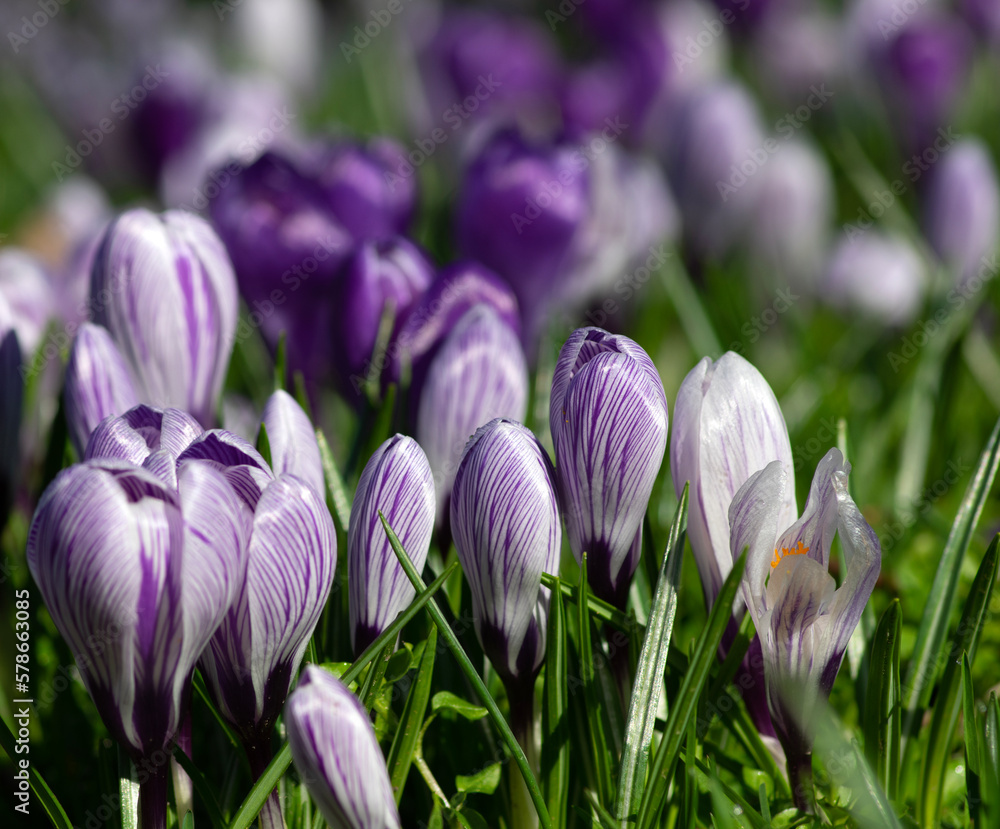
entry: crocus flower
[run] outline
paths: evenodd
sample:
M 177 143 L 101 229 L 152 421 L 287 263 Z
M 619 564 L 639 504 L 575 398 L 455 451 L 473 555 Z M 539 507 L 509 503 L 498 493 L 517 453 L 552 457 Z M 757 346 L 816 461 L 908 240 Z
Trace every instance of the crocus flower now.
M 926 200 L 924 223 L 928 240 L 940 258 L 954 269 L 959 282 L 965 282 L 981 269 L 984 259 L 995 252 L 1000 241 L 1000 187 L 995 166 L 985 145 L 977 139 L 962 139 L 944 155 L 934 170 Z
M 707 608 L 711 608 L 733 563 L 730 547 L 729 507 L 737 491 L 750 476 L 774 461 L 779 462 L 788 479 L 783 501 L 776 505 L 782 526 L 793 523 L 797 514 L 794 496 L 794 472 L 792 451 L 784 418 L 773 391 L 758 370 L 740 355 L 728 351 L 716 363 L 706 356 L 682 381 L 675 404 L 670 450 L 671 476 L 679 499 L 686 482 L 690 485 L 687 533 L 699 572 Z M 768 711 L 759 641 L 755 639 L 739 671 L 745 703 L 766 746 L 778 759 L 782 757 Z M 725 657 L 745 610 L 739 600 L 718 656 Z
M 311 486 L 321 499 L 325 496 L 325 482 L 321 457 L 314 427 L 301 407 L 289 393 L 279 389 L 270 396 L 261 415 L 261 426 L 267 434 L 270 453 L 271 467 L 275 475 L 293 474 Z
M 360 654 L 414 598 L 415 591 L 395 557 L 379 517 L 381 511 L 395 532 L 418 572 L 422 570 L 427 556 L 436 515 L 434 483 L 430 466 L 422 449 L 412 438 L 397 434 L 383 443 L 373 454 L 363 470 L 354 499 L 348 533 L 348 576 L 350 596 L 349 603 L 352 645 L 356 654 Z
M 400 823 L 386 766 L 368 715 L 359 701 L 342 682 L 320 666 L 307 666 L 295 690 L 289 697 L 284 715 L 292 758 L 301 777 L 331 829 L 398 829 Z
M 82 458 L 90 435 L 98 424 L 107 417 L 120 415 L 138 404 L 139 400 L 128 366 L 107 330 L 101 326 L 85 322 L 75 337 L 67 365 L 64 392 L 66 419 L 70 437 L 78 456 Z
M 4 297 L 0 293 L 0 530 L 5 524 L 8 511 L 13 499 L 19 456 L 18 441 L 20 429 L 24 384 L 21 375 L 21 351 L 12 313 Z
M 332 301 L 335 311 L 332 328 L 333 352 L 338 365 L 342 391 L 349 402 L 358 403 L 362 400 L 356 382 L 353 387 L 349 378 L 363 376 L 374 358 L 384 365 L 386 361 L 373 353 L 384 314 L 389 309 L 396 319 L 405 318 L 419 298 L 433 280 L 434 268 L 427 254 L 416 245 L 401 236 L 362 243 L 348 259 L 333 289 Z
M 4 248 L 0 253 L 0 294 L 5 300 L 11 311 L 21 348 L 25 355 L 32 355 L 39 346 L 49 320 L 58 316 L 57 300 L 48 274 L 40 261 L 30 253 L 17 248 Z M 66 343 L 56 343 L 56 348 Z
M 476 429 L 496 417 L 523 418 L 527 407 L 528 385 L 527 368 L 523 352 L 514 332 L 489 305 L 479 304 L 470 309 L 458 322 L 430 364 L 420 391 L 416 420 L 416 439 L 426 453 L 434 474 L 439 523 L 444 519 L 453 481 L 467 440 Z
M 178 473 L 178 488 L 172 489 L 152 473 L 123 461 L 95 458 L 62 471 L 44 493 L 35 514 L 27 542 L 27 561 L 55 624 L 73 652 L 84 683 L 109 731 L 148 775 L 139 792 L 143 826 L 165 828 L 169 746 L 182 721 L 189 692 L 189 680 L 197 660 L 236 595 L 245 570 L 250 515 L 222 476 L 207 463 L 186 464 Z
M 560 494 L 571 550 L 579 563 L 584 553 L 588 555 L 588 579 L 596 595 L 623 609 L 641 549 L 642 520 L 666 447 L 668 419 L 665 395 L 656 368 L 641 347 L 628 338 L 592 327 L 577 329 L 564 343 L 555 369 L 550 404 L 550 425 L 555 451 Z
M 204 425 L 211 425 L 235 338 L 238 296 L 232 266 L 223 244 L 207 222 L 192 214 L 171 210 L 159 216 L 141 208 L 123 213 L 106 231 L 92 271 L 91 302 L 95 304 L 95 321 L 107 328 L 130 368 L 141 401 L 157 406 L 173 406 L 190 412 Z
M 541 572 L 557 572 L 562 535 L 551 462 L 530 430 L 512 420 L 499 417 L 478 429 L 467 445 L 455 479 L 451 508 L 451 521 L 457 553 L 471 590 L 476 635 L 508 691 L 514 730 L 522 740 L 530 729 L 534 680 L 545 656 L 548 591 L 540 586 Z
M 877 537 L 857 508 L 848 491 L 849 466 L 838 449 L 831 449 L 818 465 L 802 517 L 787 526 L 784 509 L 791 481 L 781 461 L 774 461 L 752 475 L 738 491 L 730 507 L 731 549 L 734 560 L 747 549 L 747 560 L 741 590 L 762 644 L 769 705 L 773 723 L 787 755 L 788 771 L 798 807 L 810 811 L 811 742 L 804 724 L 816 699 L 828 697 L 853 632 L 877 581 L 882 555 Z M 834 534 L 838 535 L 846 563 L 846 574 L 839 589 L 827 569 Z

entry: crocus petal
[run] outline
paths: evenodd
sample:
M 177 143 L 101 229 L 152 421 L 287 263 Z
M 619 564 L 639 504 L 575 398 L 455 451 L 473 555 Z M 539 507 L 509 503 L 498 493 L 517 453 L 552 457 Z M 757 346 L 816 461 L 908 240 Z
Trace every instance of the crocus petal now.
M 554 434 L 560 495 L 571 548 L 578 561 L 588 553 L 588 575 L 598 596 L 620 606 L 624 605 L 630 580 L 638 560 L 636 540 L 666 446 L 667 416 L 661 382 L 650 380 L 648 368 L 629 355 L 604 351 L 591 358 L 572 378 L 562 404 L 564 421 Z
M 433 475 L 424 452 L 412 438 L 397 435 L 382 443 L 365 466 L 354 498 L 348 535 L 348 570 L 350 601 L 351 640 L 356 654 L 369 645 L 413 599 L 415 591 L 395 557 L 379 517 L 381 510 L 419 573 L 424 567 L 434 526 L 436 511 Z
M 169 211 L 159 216 L 138 208 L 122 215 L 108 228 L 94 263 L 91 282 L 91 297 L 96 306 L 96 320 L 108 328 L 130 366 L 143 400 L 159 407 L 175 406 L 190 412 L 203 424 L 211 424 L 235 337 L 238 297 L 232 266 L 222 242 L 204 219 L 181 211 Z
M 400 823 L 386 766 L 368 716 L 356 697 L 333 675 L 318 666 L 308 666 L 287 704 L 284 717 L 293 760 L 299 773 L 331 829 L 398 829 Z
M 739 355 L 729 351 L 714 363 L 706 357 L 687 375 L 678 392 L 674 412 L 670 451 L 671 471 L 676 493 L 679 498 L 686 482 L 691 482 L 688 533 L 708 604 L 712 604 L 732 566 L 733 554 L 730 548 L 729 509 L 735 494 L 751 475 L 775 460 L 780 462 L 787 475 L 775 527 L 788 527 L 796 518 L 794 471 L 790 442 L 782 413 L 773 392 L 759 371 Z
M 250 540 L 245 584 L 202 658 L 202 667 L 218 701 L 229 718 L 247 732 L 268 731 L 273 725 L 329 593 L 336 564 L 336 535 L 328 509 L 312 487 L 291 475 L 281 475 L 265 489 L 256 506 Z
M 540 589 L 541 572 L 556 572 L 562 538 L 551 463 L 533 434 L 519 423 L 499 418 L 479 429 L 468 444 L 456 475 L 451 505 L 451 521 L 456 548 L 471 589 L 475 628 L 484 650 L 498 670 L 510 676 L 532 675 L 541 665 L 545 648 L 545 612 L 547 593 Z
M 189 460 L 202 460 L 211 461 L 219 468 L 236 491 L 246 502 L 251 509 L 255 509 L 261 494 L 274 477 L 269 465 L 253 446 L 239 436 L 224 430 L 210 430 L 199 436 L 178 456 L 178 465 Z
M 106 329 L 90 323 L 84 323 L 77 334 L 70 352 L 64 389 L 67 422 L 71 438 L 79 457 L 84 457 L 88 439 L 99 423 L 107 417 L 119 415 L 136 405 L 139 401 L 127 364 Z
M 159 410 L 141 403 L 118 416 L 105 420 L 95 428 L 86 447 L 85 458 L 118 458 L 139 465 L 153 452 L 162 450 L 175 459 L 179 456 L 188 445 L 203 432 L 202 428 L 188 413 L 175 409 Z
M 849 474 L 850 468 L 839 450 L 833 447 L 817 466 L 802 517 L 781 535 L 776 544 L 776 558 L 781 554 L 805 554 L 819 562 L 824 569 L 828 568 L 829 554 L 838 521 L 839 499 L 833 482 L 838 474 Z
M 426 453 L 434 474 L 437 497 L 439 520 L 445 515 L 447 501 L 464 446 L 476 429 L 495 417 L 524 418 L 528 393 L 527 368 L 523 352 L 515 334 L 489 305 L 476 305 L 463 316 L 432 362 L 420 394 L 416 428 L 417 440 Z
M 294 475 L 309 484 L 321 497 L 325 494 L 324 475 L 315 431 L 307 415 L 291 395 L 281 389 L 271 395 L 263 411 L 261 422 L 266 431 L 271 457 L 271 465 L 275 475 L 288 474 Z

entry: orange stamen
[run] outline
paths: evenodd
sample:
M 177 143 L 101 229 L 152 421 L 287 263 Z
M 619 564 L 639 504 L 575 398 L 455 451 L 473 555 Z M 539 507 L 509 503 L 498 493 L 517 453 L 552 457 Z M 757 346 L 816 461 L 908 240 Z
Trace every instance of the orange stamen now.
M 787 555 L 800 555 L 808 553 L 810 549 L 803 546 L 803 542 L 799 539 L 797 547 L 791 549 L 784 547 L 779 551 L 776 547 L 774 558 L 771 563 L 771 567 L 775 568 L 783 557 Z

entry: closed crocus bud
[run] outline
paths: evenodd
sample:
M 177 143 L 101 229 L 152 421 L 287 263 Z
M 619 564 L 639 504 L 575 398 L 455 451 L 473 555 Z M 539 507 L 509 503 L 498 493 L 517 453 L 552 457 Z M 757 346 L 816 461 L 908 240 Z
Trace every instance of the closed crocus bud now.
M 912 321 L 921 305 L 926 287 L 927 275 L 922 258 L 909 242 L 901 237 L 871 230 L 861 231 L 854 230 L 837 243 L 826 264 L 821 290 L 831 303 L 845 310 L 858 311 L 885 324 L 900 326 Z
M 520 334 L 520 319 L 517 300 L 508 284 L 493 272 L 476 262 L 461 261 L 452 264 L 441 270 L 438 275 L 406 317 L 398 320 L 390 349 L 391 365 L 387 372 L 388 382 L 399 382 L 406 367 L 410 370 L 410 395 L 418 396 L 428 365 L 460 319 L 475 305 L 482 304 L 489 305 L 516 334 Z
M 406 233 L 412 223 L 418 200 L 416 177 L 398 175 L 408 162 L 404 148 L 392 139 L 377 136 L 365 145 L 343 142 L 318 151 L 315 159 L 316 177 L 334 214 L 343 226 L 356 240 L 374 239 Z
M 596 596 L 624 609 L 633 572 L 639 560 L 643 516 L 666 448 L 668 419 L 665 395 L 655 366 L 642 348 L 629 338 L 591 327 L 576 330 L 563 345 L 554 373 L 550 406 L 550 425 L 556 456 L 557 476 L 570 547 L 578 562 L 588 554 L 588 580 Z
M 4 527 L 9 508 L 13 500 L 19 457 L 19 441 L 24 385 L 21 375 L 22 365 L 22 356 L 12 312 L 0 293 L 0 528 Z
M 40 261 L 28 252 L 15 248 L 5 248 L 0 253 L 0 295 L 5 299 L 13 318 L 13 327 L 17 330 L 18 338 L 22 351 L 26 355 L 32 355 L 39 346 L 49 320 L 58 315 L 57 301 L 48 274 Z M 57 354 L 59 348 L 65 345 L 65 341 L 54 341 L 52 355 L 47 352 L 45 356 L 49 359 Z
M 475 631 L 485 653 L 507 687 L 515 733 L 522 739 L 530 726 L 534 680 L 545 656 L 548 591 L 540 586 L 541 572 L 557 573 L 561 540 L 559 512 L 551 463 L 535 436 L 520 423 L 501 417 L 478 429 L 467 445 L 456 476 L 450 510 L 456 550 L 471 590 Z
M 143 826 L 165 828 L 170 745 L 181 724 L 194 665 L 237 594 L 245 569 L 249 514 L 225 479 L 207 464 L 189 464 L 180 470 L 176 491 L 151 473 L 123 461 L 103 459 L 77 464 L 60 473 L 44 493 L 35 513 L 27 542 L 27 562 L 53 620 L 74 655 L 84 683 L 106 727 L 147 775 L 140 787 L 139 806 Z
M 682 382 L 675 403 L 670 449 L 671 476 L 679 499 L 686 483 L 690 485 L 687 533 L 699 572 L 707 608 L 711 608 L 733 564 L 728 513 L 733 497 L 750 476 L 774 461 L 780 462 L 789 483 L 777 510 L 780 522 L 793 523 L 797 514 L 794 493 L 794 470 L 792 452 L 784 418 L 772 389 L 756 368 L 739 355 L 728 351 L 716 362 L 704 357 Z M 777 758 L 782 755 L 770 718 L 764 684 L 759 642 L 753 645 L 739 670 L 745 702 L 763 740 Z M 726 655 L 744 612 L 741 600 L 720 648 L 720 659 Z
M 417 571 L 422 571 L 427 556 L 435 519 L 435 494 L 433 476 L 425 454 L 415 440 L 398 434 L 381 444 L 363 470 L 354 499 L 348 534 L 348 575 L 350 595 L 349 601 L 352 646 L 359 655 L 415 597 L 415 591 L 397 560 L 378 515 L 381 511 L 399 539 Z
M 293 761 L 299 774 L 330 827 L 334 829 L 399 829 L 400 822 L 387 769 L 368 715 L 359 701 L 342 682 L 321 667 L 308 665 L 285 707 L 284 718 Z
M 817 700 L 828 698 L 849 642 L 873 590 L 880 571 L 881 555 L 879 540 L 850 497 L 848 486 L 850 467 L 838 449 L 831 449 L 817 466 L 803 514 L 791 524 L 785 524 L 791 482 L 781 461 L 774 461 L 756 473 L 737 491 L 729 510 L 732 559 L 748 551 L 741 590 L 761 642 L 770 713 L 787 758 L 787 768 L 796 805 L 803 811 L 813 811 L 811 744 L 807 726 Z M 828 571 L 832 540 L 837 535 L 847 568 L 840 588 Z
M 91 323 L 83 323 L 71 347 L 66 373 L 64 392 L 66 419 L 70 437 L 78 456 L 82 458 L 90 435 L 105 418 L 122 414 L 138 404 L 139 398 L 134 386 L 128 365 L 106 329 Z
M 269 398 L 261 417 L 261 428 L 266 432 L 271 458 L 271 467 L 275 475 L 291 474 L 308 483 L 321 498 L 325 498 L 325 481 L 320 453 L 315 430 L 306 413 L 290 394 L 282 390 L 277 390 Z
M 812 94 L 811 87 L 827 84 L 827 88 L 837 89 L 843 71 L 846 55 L 841 21 L 821 8 L 809 5 L 791 7 L 786 4 L 781 13 L 770 15 L 764 20 L 754 39 L 754 62 L 759 69 L 768 91 L 788 106 L 798 106 Z
M 95 320 L 107 328 L 129 366 L 141 401 L 157 406 L 182 408 L 193 415 L 204 425 L 211 425 L 235 338 L 238 297 L 232 266 L 225 247 L 207 222 L 192 214 L 174 210 L 157 215 L 141 208 L 123 213 L 106 231 L 92 271 L 91 302 L 96 303 Z
M 1000 187 L 995 166 L 985 145 L 977 139 L 962 139 L 944 156 L 932 173 L 931 185 L 926 195 L 924 223 L 927 238 L 939 257 L 952 268 L 958 281 L 964 283 L 980 271 L 990 255 L 996 251 L 1000 234 Z
M 362 401 L 359 379 L 368 375 L 370 370 L 387 363 L 386 356 L 373 354 L 384 312 L 390 309 L 395 319 L 405 318 L 434 277 L 434 268 L 427 255 L 413 243 L 400 236 L 361 244 L 347 262 L 333 290 L 335 321 L 332 326 L 333 352 L 340 367 L 339 374 L 343 394 L 352 404 Z
M 496 135 L 467 168 L 457 207 L 457 237 L 463 253 L 491 268 L 511 284 L 521 308 L 525 342 L 533 342 L 549 312 L 551 302 L 573 258 L 574 246 L 592 211 L 589 171 L 579 166 L 580 148 L 570 144 L 531 146 L 517 132 L 505 131 Z
M 427 456 L 434 474 L 439 523 L 445 518 L 453 481 L 466 443 L 475 430 L 496 417 L 524 418 L 528 395 L 528 375 L 524 355 L 515 333 L 490 306 L 481 304 L 473 307 L 460 319 L 430 364 L 420 392 L 416 421 L 416 437 Z

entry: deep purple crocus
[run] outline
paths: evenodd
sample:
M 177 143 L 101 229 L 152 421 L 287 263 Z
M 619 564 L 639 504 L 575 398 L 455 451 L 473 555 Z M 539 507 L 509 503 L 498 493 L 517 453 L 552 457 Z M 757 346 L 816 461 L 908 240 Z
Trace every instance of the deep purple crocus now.
M 400 829 L 400 822 L 386 765 L 368 715 L 361 703 L 340 680 L 321 667 L 308 665 L 285 707 L 284 716 L 292 757 L 298 772 L 328 824 L 332 829 Z
M 140 400 L 155 406 L 174 406 L 190 412 L 206 427 L 212 423 L 235 338 L 238 297 L 232 265 L 223 244 L 207 222 L 190 213 L 169 210 L 159 216 L 141 208 L 123 213 L 106 231 L 94 263 L 89 294 L 96 322 L 106 327 L 129 366 Z
M 561 526 L 551 462 L 533 434 L 520 423 L 500 417 L 479 428 L 466 447 L 455 480 L 450 510 L 456 550 L 471 589 L 475 631 L 484 651 L 502 679 L 509 695 L 513 730 L 524 745 L 530 735 L 534 680 L 545 656 L 548 591 L 540 586 L 541 572 L 557 572 L 561 542 Z
M 578 562 L 587 554 L 589 582 L 596 596 L 624 609 L 632 576 L 640 558 L 643 516 L 666 448 L 668 417 L 664 391 L 656 369 L 646 352 L 629 338 L 592 327 L 577 329 L 564 343 L 554 372 L 550 408 L 550 421 L 562 507 L 571 549 Z
M 452 485 L 467 440 L 475 430 L 496 417 L 523 418 L 526 410 L 528 393 L 528 376 L 525 358 L 515 333 L 489 305 L 479 304 L 469 309 L 456 324 L 430 364 L 420 390 L 416 416 L 416 438 L 427 455 L 434 476 L 439 523 L 445 519 Z
M 179 470 L 176 490 L 152 473 L 122 460 L 94 459 L 62 471 L 44 493 L 35 514 L 27 542 L 27 561 L 55 624 L 73 653 L 85 685 L 105 725 L 147 776 L 140 788 L 139 805 L 142 827 L 165 828 L 170 744 L 181 725 L 190 692 L 189 681 L 197 660 L 237 594 L 245 570 L 250 514 L 221 474 L 208 463 L 189 463 Z
M 422 571 L 427 556 L 436 515 L 434 482 L 430 466 L 422 449 L 413 439 L 398 434 L 383 443 L 373 454 L 363 470 L 354 499 L 348 534 L 348 571 L 351 638 L 355 654 L 360 654 L 394 619 L 413 599 L 415 591 L 395 557 L 379 517 L 381 511 L 399 539 L 418 572 Z

